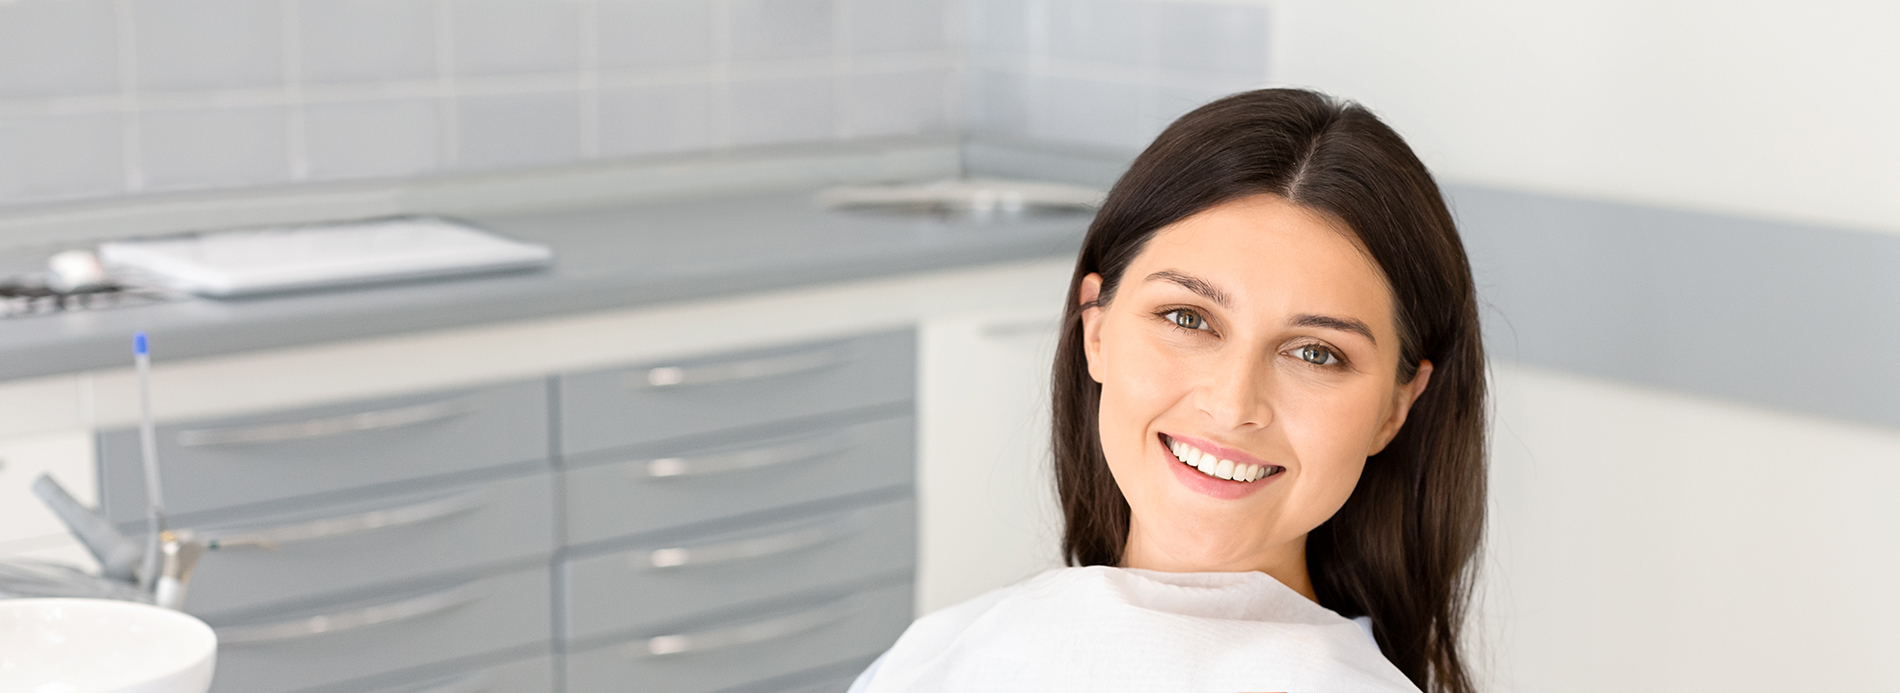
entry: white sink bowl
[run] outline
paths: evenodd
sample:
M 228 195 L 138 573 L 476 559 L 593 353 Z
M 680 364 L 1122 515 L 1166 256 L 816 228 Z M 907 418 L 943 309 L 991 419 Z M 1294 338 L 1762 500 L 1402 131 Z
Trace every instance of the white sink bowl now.
M 31 693 L 205 693 L 212 679 L 217 640 L 211 628 L 193 616 L 149 605 L 109 600 L 51 598 L 0 600 L 0 691 Z

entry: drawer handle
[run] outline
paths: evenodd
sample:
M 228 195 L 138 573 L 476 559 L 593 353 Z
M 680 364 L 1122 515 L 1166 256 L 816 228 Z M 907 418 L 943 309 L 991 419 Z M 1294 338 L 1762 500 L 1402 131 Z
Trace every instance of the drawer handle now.
M 185 430 L 178 433 L 177 442 L 182 447 L 201 447 L 273 443 L 323 438 L 354 433 L 401 428 L 444 420 L 472 413 L 476 408 L 468 399 L 459 398 L 424 404 L 295 422 L 257 426 Z
M 407 686 L 385 690 L 380 693 L 480 693 L 493 690 L 493 680 L 484 672 L 477 672 L 451 679 L 438 679 L 423 683 L 420 687 Z
M 487 504 L 489 499 L 485 490 L 479 490 L 404 506 L 248 531 L 222 533 L 212 530 L 201 533 L 208 549 L 214 550 L 240 546 L 255 546 L 273 549 L 282 544 L 309 540 L 344 536 L 378 530 L 422 524 L 470 512 Z
M 630 646 L 633 655 L 641 657 L 656 657 L 696 653 L 780 639 L 817 629 L 845 619 L 860 610 L 860 604 L 854 598 L 847 598 L 808 611 L 731 627 L 694 633 L 658 636 Z
M 243 645 L 286 641 L 414 619 L 467 605 L 485 596 L 485 590 L 478 583 L 469 583 L 455 588 L 408 599 L 351 610 L 267 624 L 218 628 L 214 630 L 220 645 Z
M 852 444 L 841 435 L 831 435 L 791 443 L 736 452 L 695 457 L 673 457 L 653 459 L 636 464 L 634 476 L 653 479 L 705 475 L 748 470 L 838 455 L 850 449 Z
M 852 517 L 820 526 L 808 527 L 775 535 L 715 544 L 687 547 L 662 548 L 647 553 L 644 561 L 637 558 L 632 561 L 636 568 L 644 570 L 662 570 L 760 558 L 796 551 L 820 545 L 855 534 L 861 530 L 861 525 Z
M 669 366 L 653 368 L 631 374 L 624 381 L 627 387 L 638 390 L 667 389 L 690 386 L 730 383 L 769 378 L 820 370 L 841 365 L 850 357 L 842 348 L 828 348 L 819 350 L 745 360 L 690 366 Z

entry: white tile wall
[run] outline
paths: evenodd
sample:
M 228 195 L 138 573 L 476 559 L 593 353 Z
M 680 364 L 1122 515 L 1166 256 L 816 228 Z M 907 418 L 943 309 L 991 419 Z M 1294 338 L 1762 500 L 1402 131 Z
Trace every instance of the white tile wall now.
M 217 90 L 280 86 L 285 83 L 283 21 L 280 3 L 251 0 L 133 0 L 129 3 L 132 50 L 136 57 L 136 82 L 141 90 Z M 56 2 L 60 0 L 31 0 L 37 2 Z
M 400 177 L 768 144 L 971 131 L 1129 149 L 1139 148 L 1172 118 L 1201 102 L 1262 83 L 1267 60 L 1265 7 L 1243 3 L 1189 0 L 0 0 L 0 206 L 174 190 L 209 190 L 321 180 Z
M 574 90 L 543 93 L 463 97 L 459 104 L 457 137 L 458 167 L 478 169 L 558 163 L 578 159 L 580 150 L 580 97 Z
M 739 145 L 769 144 L 830 139 L 836 129 L 835 78 L 829 77 L 741 80 L 730 84 L 730 142 Z
M 714 134 L 713 119 L 715 97 L 712 86 L 701 83 L 685 83 L 603 90 L 600 102 L 600 144 L 603 155 L 624 156 L 712 148 Z
M 314 84 L 391 82 L 434 79 L 437 75 L 436 1 L 432 0 L 301 0 L 296 3 L 300 81 Z
M 122 117 L 115 113 L 89 113 L 73 115 L 0 116 L 0 161 L 9 165 L 0 165 L 0 198 L 58 198 L 113 194 L 122 190 L 125 182 L 120 161 L 122 150 Z
M 777 143 L 956 131 L 962 120 L 962 0 L 0 0 L 0 206 L 179 190 L 214 190 L 321 180 L 409 176 Z M 31 238 L 0 238 L 1 245 Z
M 581 4 L 573 1 L 547 0 L 454 0 L 451 7 L 456 73 L 474 76 L 487 75 L 562 73 L 573 75 L 580 67 Z
M 958 39 L 955 12 L 956 6 L 947 0 L 850 0 L 848 5 L 850 48 L 855 53 L 872 53 L 946 49 L 954 46 Z
M 1154 3 L 1151 18 L 1154 35 L 1154 64 L 1165 69 L 1195 70 L 1264 76 L 1266 68 L 1267 18 L 1263 7 L 1225 4 L 1179 3 Z
M 711 0 L 602 0 L 597 8 L 598 64 L 602 69 L 675 65 L 707 65 L 713 61 L 715 53 L 715 3 Z
M 113 93 L 119 88 L 118 44 L 112 0 L 45 1 L 0 3 L 0 94 L 23 96 L 47 96 Z
M 142 115 L 141 137 L 145 163 L 142 185 L 151 190 L 176 190 L 218 187 L 244 187 L 281 183 L 290 179 L 286 107 L 277 106 L 189 109 L 150 112 Z
M 1138 150 L 1178 115 L 1220 96 L 1266 84 L 1269 16 L 1264 4 L 1183 0 L 968 0 L 967 27 L 971 37 L 967 90 L 970 128 L 977 133 L 1077 143 L 1124 150 Z
M 1045 43 L 1047 55 L 1058 58 L 1133 67 L 1141 64 L 1144 47 L 1144 11 L 1148 9 L 1144 3 L 1131 0 L 1043 0 L 1039 3 L 1032 2 L 1032 11 L 1038 5 L 1047 14 Z
M 894 135 L 909 135 L 945 131 L 949 128 L 948 116 L 957 82 L 954 71 L 947 69 L 925 69 L 854 75 L 850 77 L 845 129 L 851 136 L 860 137 Z
M 1032 120 L 1030 134 L 1039 139 L 1062 139 L 1111 147 L 1135 145 L 1148 138 L 1142 127 L 1142 85 L 1117 81 L 1084 79 L 1055 76 L 1043 77 L 1043 87 L 1031 94 L 1045 99 L 1038 119 Z
M 836 25 L 834 0 L 731 0 L 730 22 L 731 54 L 735 60 L 765 60 L 781 58 L 815 57 L 829 54 L 833 48 Z
M 308 177 L 319 179 L 334 179 L 417 175 L 437 169 L 440 164 L 440 109 L 438 100 L 429 98 L 398 98 L 311 104 L 304 107 L 304 142 Z

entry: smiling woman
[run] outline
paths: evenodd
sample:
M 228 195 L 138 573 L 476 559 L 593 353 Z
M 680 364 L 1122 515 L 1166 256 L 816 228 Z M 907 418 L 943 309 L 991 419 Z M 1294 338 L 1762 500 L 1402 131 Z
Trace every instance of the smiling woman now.
M 869 690 L 1328 690 L 1468 692 L 1473 688 L 1458 647 L 1484 515 L 1484 362 L 1471 274 L 1454 225 L 1435 182 L 1399 136 L 1365 109 L 1308 91 L 1275 89 L 1237 94 L 1190 112 L 1161 134 L 1114 187 L 1089 230 L 1072 284 L 1052 381 L 1054 470 L 1066 523 L 1062 548 L 1070 565 L 920 619 L 858 684 Z

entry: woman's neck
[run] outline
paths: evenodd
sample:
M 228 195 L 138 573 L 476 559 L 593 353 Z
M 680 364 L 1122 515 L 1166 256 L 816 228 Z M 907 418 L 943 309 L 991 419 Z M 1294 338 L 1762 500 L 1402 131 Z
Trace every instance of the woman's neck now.
M 1120 567 L 1179 573 L 1206 572 L 1263 572 L 1314 602 L 1318 601 L 1307 567 L 1304 537 L 1288 546 L 1230 556 L 1207 551 L 1185 550 L 1146 538 L 1143 533 L 1132 527 Z

